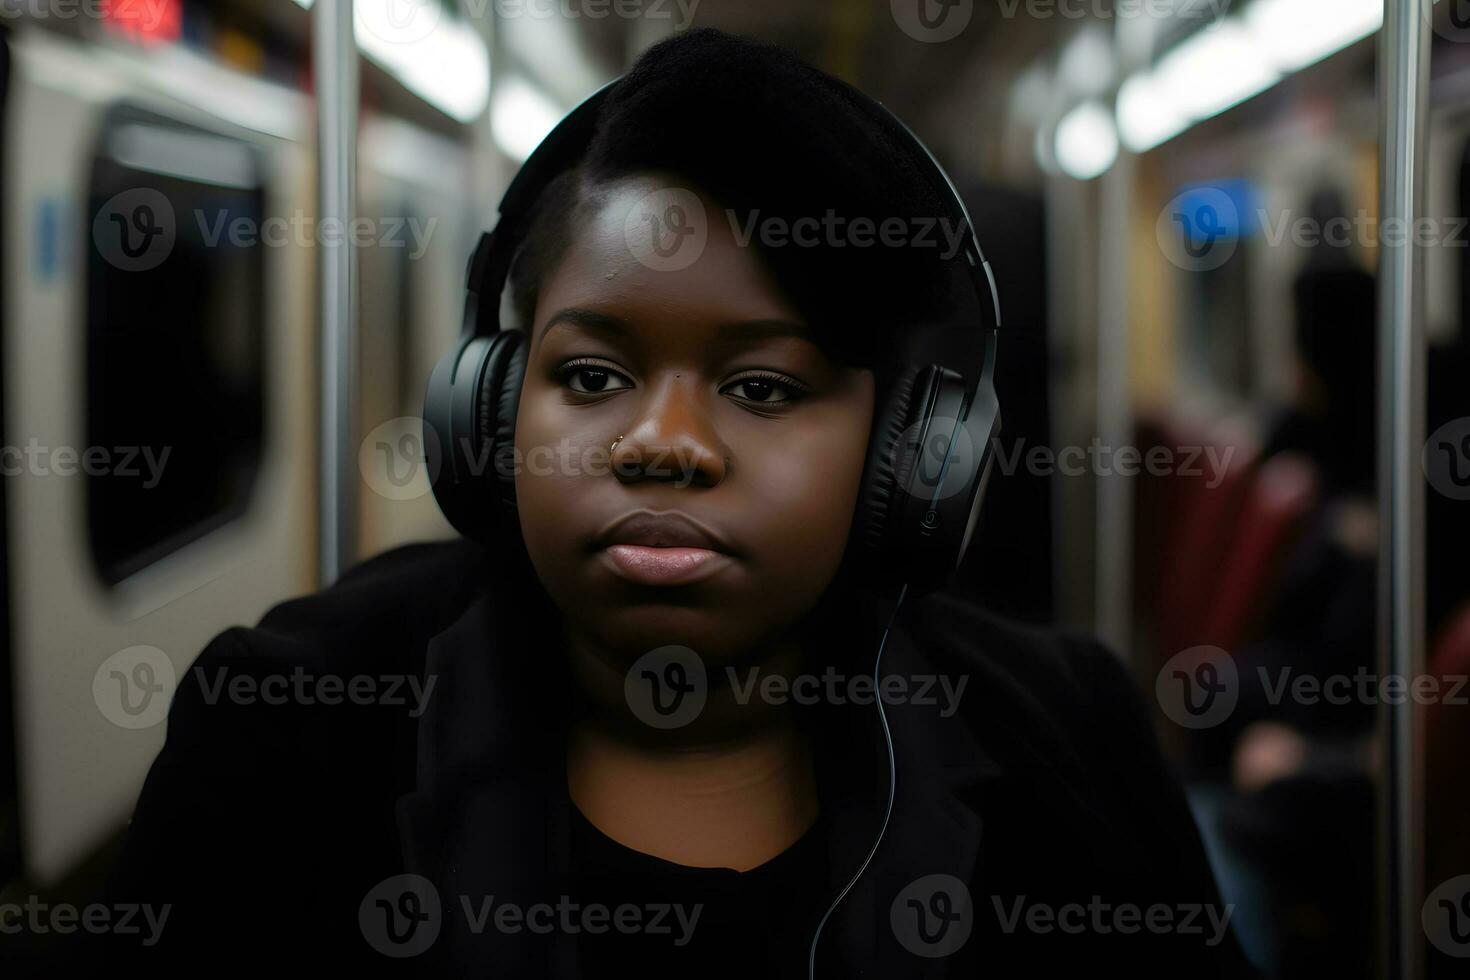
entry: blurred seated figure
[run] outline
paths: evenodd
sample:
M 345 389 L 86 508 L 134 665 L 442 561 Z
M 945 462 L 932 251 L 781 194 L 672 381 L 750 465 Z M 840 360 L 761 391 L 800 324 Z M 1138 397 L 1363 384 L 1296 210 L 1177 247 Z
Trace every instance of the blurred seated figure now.
M 1425 890 L 1430 891 L 1449 880 L 1470 872 L 1470 834 L 1467 830 L 1467 816 L 1470 812 L 1470 731 L 1470 713 L 1465 704 L 1470 695 L 1470 686 L 1465 679 L 1470 675 L 1470 604 L 1465 604 L 1429 648 L 1428 672 L 1446 696 L 1432 700 L 1425 708 Z M 1427 975 L 1435 980 L 1463 975 L 1464 963 L 1434 951 L 1429 952 Z
M 1301 453 L 1319 466 L 1331 495 L 1371 499 L 1375 493 L 1376 377 L 1376 288 L 1374 277 L 1340 248 L 1321 243 L 1311 251 L 1293 285 L 1296 384 L 1293 401 L 1280 413 L 1265 441 L 1262 458 L 1289 451 Z M 1343 210 L 1335 192 L 1321 192 L 1313 199 L 1313 219 L 1324 227 Z
M 1444 492 L 1431 481 L 1425 492 L 1425 605 L 1428 669 L 1443 697 L 1434 699 L 1425 707 L 1425 816 L 1424 837 L 1425 887 L 1429 890 L 1470 871 L 1470 738 L 1470 683 L 1465 682 L 1470 673 L 1470 564 L 1465 561 L 1465 543 L 1470 540 L 1470 502 Z M 1426 431 L 1431 437 L 1431 450 L 1443 447 L 1433 436 L 1441 427 L 1470 416 L 1470 395 L 1464 380 L 1470 373 L 1470 347 L 1464 339 L 1463 335 L 1428 351 L 1428 398 Z M 1463 975 L 1465 962 L 1430 948 L 1426 975 L 1434 980 Z M 1462 256 L 1462 318 L 1470 320 L 1470 256 Z
M 1317 504 L 1305 518 L 1267 594 L 1271 597 L 1252 640 L 1233 652 L 1242 676 L 1241 701 L 1232 717 L 1237 735 L 1254 721 L 1269 720 L 1285 724 L 1306 736 L 1340 740 L 1363 737 L 1373 726 L 1374 705 L 1353 687 L 1350 697 L 1292 697 L 1289 682 L 1298 677 L 1353 677 L 1376 668 L 1376 557 L 1378 532 L 1376 506 L 1376 291 L 1374 278 L 1341 249 L 1323 244 L 1312 251 L 1293 285 L 1297 385 L 1294 400 L 1282 411 L 1263 442 L 1261 469 L 1287 460 L 1310 463 L 1318 483 Z M 1335 192 L 1323 191 L 1313 197 L 1312 216 L 1324 225 L 1344 210 Z
M 1279 560 L 1255 565 L 1268 579 L 1254 583 L 1263 600 L 1254 611 L 1241 606 L 1234 629 L 1208 624 L 1216 633 L 1241 638 L 1227 648 L 1239 676 L 1239 700 L 1225 723 L 1191 734 L 1190 759 L 1197 774 L 1215 786 L 1206 805 L 1227 895 L 1252 917 L 1242 925 L 1242 940 L 1268 976 L 1367 977 L 1373 972 L 1373 919 L 1374 721 L 1381 689 L 1376 672 L 1376 563 L 1375 280 L 1341 249 L 1323 245 L 1310 255 L 1294 284 L 1296 383 L 1294 397 L 1269 427 L 1256 467 L 1258 479 L 1283 472 L 1310 474 L 1313 493 L 1298 493 L 1292 534 L 1273 533 Z M 1261 536 L 1263 517 L 1244 508 L 1233 532 L 1239 541 Z M 1323 223 L 1343 209 L 1333 193 L 1315 195 L 1312 214 Z
M 1252 723 L 1265 720 L 1288 724 L 1302 734 L 1336 739 L 1360 737 L 1373 726 L 1373 705 L 1355 697 L 1293 698 L 1291 681 L 1306 675 L 1319 680 L 1375 669 L 1376 552 L 1375 281 L 1340 249 L 1324 245 L 1311 252 L 1293 285 L 1296 382 L 1292 400 L 1277 412 L 1249 466 L 1216 534 L 1227 542 L 1200 578 L 1209 578 L 1210 599 L 1165 640 L 1165 655 L 1202 642 L 1228 649 L 1240 676 L 1240 700 L 1226 723 L 1194 734 L 1190 748 L 1191 767 L 1203 777 L 1228 778 L 1239 738 Z M 1313 215 L 1325 224 L 1340 207 L 1334 194 L 1325 191 L 1314 198 Z

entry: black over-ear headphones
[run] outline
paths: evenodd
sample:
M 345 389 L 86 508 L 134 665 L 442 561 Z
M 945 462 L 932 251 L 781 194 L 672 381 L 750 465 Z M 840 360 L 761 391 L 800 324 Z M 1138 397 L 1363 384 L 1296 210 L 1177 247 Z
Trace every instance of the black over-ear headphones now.
M 903 135 L 917 161 L 931 176 L 960 230 L 967 272 L 977 296 L 984 335 L 978 362 L 969 374 L 974 390 L 967 390 L 966 376 L 940 364 L 912 365 L 901 372 L 875 416 L 851 540 L 864 553 L 856 559 L 880 578 L 923 591 L 944 585 L 960 563 L 971 539 L 993 462 L 992 438 L 999 432 L 1000 414 L 994 379 L 1000 308 L 993 274 L 975 239 L 969 216 L 949 177 L 918 138 L 883 106 L 854 89 L 857 99 L 881 123 Z M 498 308 L 515 252 L 524 239 L 539 194 L 558 174 L 574 166 L 591 142 L 600 108 L 620 80 L 612 81 L 572 110 L 545 138 L 521 168 L 502 198 L 497 226 L 481 237 L 469 264 L 467 301 L 461 338 L 433 370 L 425 397 L 424 440 L 435 498 L 450 523 L 465 536 L 481 540 L 518 534 L 513 461 L 517 406 L 527 360 L 527 335 L 521 330 L 501 330 Z

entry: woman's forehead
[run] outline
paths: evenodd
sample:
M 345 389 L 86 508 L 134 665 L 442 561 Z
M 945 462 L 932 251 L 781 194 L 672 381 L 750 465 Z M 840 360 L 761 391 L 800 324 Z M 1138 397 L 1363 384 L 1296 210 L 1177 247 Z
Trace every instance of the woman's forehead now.
M 740 243 L 724 211 L 698 193 L 642 178 L 622 181 L 608 188 L 582 215 L 560 260 L 543 283 L 538 306 L 538 330 L 555 311 L 571 308 L 596 310 L 633 321 L 678 318 L 713 330 L 729 323 L 779 321 L 800 324 L 805 320 L 785 295 L 755 247 Z

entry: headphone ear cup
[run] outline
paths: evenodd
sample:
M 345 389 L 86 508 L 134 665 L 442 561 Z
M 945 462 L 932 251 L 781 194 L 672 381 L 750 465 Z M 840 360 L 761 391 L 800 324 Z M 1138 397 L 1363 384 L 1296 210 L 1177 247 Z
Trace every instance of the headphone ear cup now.
M 927 375 L 933 368 L 915 366 L 907 369 L 896 378 L 875 418 L 865 469 L 856 507 L 853 542 L 871 569 L 881 569 L 891 550 L 888 545 L 899 497 L 907 483 L 913 455 L 912 448 L 900 445 L 904 435 L 917 420 L 916 398 L 922 395 L 928 386 Z
M 515 434 L 519 399 L 527 365 L 527 349 L 524 332 L 508 329 L 495 335 L 476 399 L 476 431 L 486 459 L 492 463 L 491 474 L 494 484 L 483 489 L 497 497 L 496 507 L 509 532 L 519 533 L 515 485 Z
M 514 490 L 514 433 L 519 396 L 526 365 L 525 335 L 518 331 L 502 331 L 487 337 L 466 337 L 437 364 L 425 395 L 424 441 L 434 495 L 445 517 L 462 535 L 485 542 L 500 532 L 519 533 Z

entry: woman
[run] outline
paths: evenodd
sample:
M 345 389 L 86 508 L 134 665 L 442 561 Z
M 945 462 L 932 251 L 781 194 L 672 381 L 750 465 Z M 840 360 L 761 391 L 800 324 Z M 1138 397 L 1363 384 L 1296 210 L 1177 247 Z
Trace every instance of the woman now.
M 607 101 L 582 162 L 545 189 L 511 278 L 528 350 L 514 426 L 516 531 L 493 548 L 465 541 L 404 547 L 363 564 L 322 593 L 274 608 L 257 627 L 221 633 L 182 682 L 114 879 L 114 899 L 173 903 L 169 930 L 148 954 L 457 975 L 935 976 L 1090 966 L 1114 956 L 1136 975 L 1229 976 L 1245 971 L 1184 798 L 1161 758 L 1145 705 L 1123 666 L 1095 643 L 1015 628 L 941 591 L 905 603 L 883 647 L 881 722 L 870 677 L 892 600 L 881 570 L 855 566 L 853 526 L 876 417 L 925 325 L 951 316 L 949 255 L 891 236 L 861 245 L 837 221 L 900 219 L 901 229 L 944 212 L 915 159 L 831 80 L 780 50 L 698 30 L 650 48 Z M 260 689 L 282 675 L 308 678 L 278 704 L 212 692 Z M 772 233 L 831 215 L 814 240 Z M 888 725 L 897 791 L 888 814 Z

